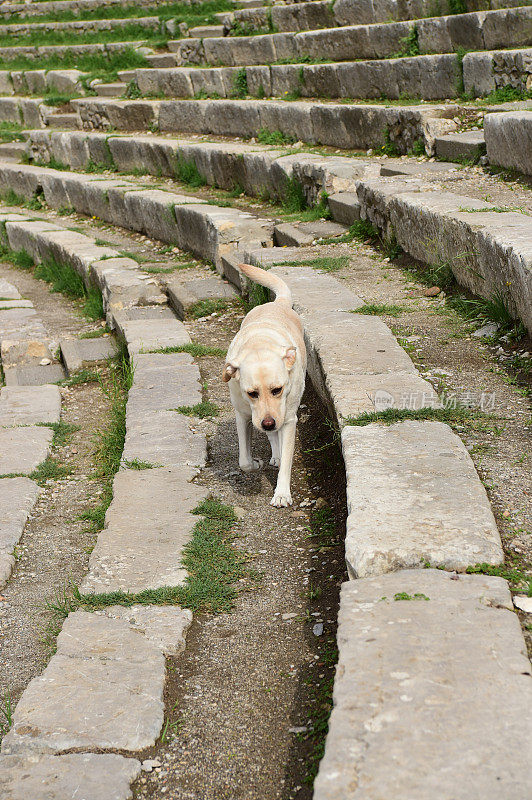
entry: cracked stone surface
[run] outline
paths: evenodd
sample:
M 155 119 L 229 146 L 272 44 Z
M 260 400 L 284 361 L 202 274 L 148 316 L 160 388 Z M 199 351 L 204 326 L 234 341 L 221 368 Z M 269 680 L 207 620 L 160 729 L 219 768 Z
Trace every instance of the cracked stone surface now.
M 133 752 L 153 745 L 162 727 L 164 714 L 163 694 L 165 678 L 165 660 L 161 649 L 125 621 L 77 610 L 68 616 L 58 637 L 57 651 L 42 674 L 31 681 L 16 707 L 12 726 L 2 743 L 2 752 L 8 754 L 57 753 L 74 748 L 110 748 Z
M 477 575 L 454 575 L 436 570 L 405 570 L 397 573 L 345 583 L 342 587 L 338 631 L 339 659 L 334 690 L 334 703 L 324 755 L 315 784 L 314 800 L 433 800 L 470 800 L 471 796 L 493 800 L 531 797 L 530 754 L 531 728 L 524 709 L 531 707 L 530 668 L 517 616 L 513 612 L 507 584 L 502 579 Z M 411 599 L 397 599 L 398 593 Z
M 99 593 L 119 590 L 134 592 L 181 584 L 187 574 L 181 565 L 182 548 L 190 539 L 193 527 L 199 517 L 190 513 L 207 494 L 206 489 L 190 482 L 196 472 L 188 467 L 165 469 L 123 470 L 115 476 L 113 501 L 106 514 L 106 528 L 100 533 L 90 560 L 89 572 L 82 584 L 82 591 Z
M 346 560 L 351 577 L 364 577 L 407 567 L 419 567 L 425 562 L 435 566 L 461 570 L 478 563 L 500 564 L 504 559 L 499 534 L 486 493 L 464 444 L 447 425 L 439 422 L 407 421 L 389 426 L 373 424 L 362 427 L 345 427 L 342 432 L 342 444 L 347 476 L 348 517 L 346 539 Z
M 40 427 L 30 426 L 10 429 L 6 428 L 0 429 L 0 475 L 16 473 L 29 474 L 40 464 L 44 461 L 49 451 L 54 432 L 49 427 Z
M 0 797 L 12 800 L 72 800 L 76 798 L 83 800 L 128 800 L 131 796 L 130 783 L 134 781 L 140 772 L 140 761 L 113 754 L 83 754 L 79 753 L 60 756 L 38 755 L 17 756 L 13 755 L 0 755 Z

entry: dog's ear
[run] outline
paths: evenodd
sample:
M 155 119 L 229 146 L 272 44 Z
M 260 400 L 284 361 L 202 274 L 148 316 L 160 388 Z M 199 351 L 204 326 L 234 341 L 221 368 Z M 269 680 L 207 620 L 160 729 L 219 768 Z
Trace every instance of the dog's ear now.
M 222 376 L 222 381 L 227 382 L 237 375 L 238 371 L 238 367 L 230 363 L 226 363 Z
M 297 349 L 294 347 L 289 347 L 283 357 L 287 370 L 290 371 L 293 367 L 295 363 L 297 354 Z

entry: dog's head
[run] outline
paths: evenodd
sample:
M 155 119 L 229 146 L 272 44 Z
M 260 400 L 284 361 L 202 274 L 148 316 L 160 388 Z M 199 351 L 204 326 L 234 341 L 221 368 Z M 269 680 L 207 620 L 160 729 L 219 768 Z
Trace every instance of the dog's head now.
M 246 398 L 250 404 L 253 424 L 258 430 L 272 432 L 281 428 L 284 423 L 286 410 L 286 402 L 291 386 L 291 373 L 297 358 L 297 351 L 295 347 L 290 347 L 282 354 L 275 354 L 270 351 L 266 352 L 250 352 L 238 363 L 226 363 L 222 378 L 226 382 L 232 379 L 238 382 L 242 396 Z

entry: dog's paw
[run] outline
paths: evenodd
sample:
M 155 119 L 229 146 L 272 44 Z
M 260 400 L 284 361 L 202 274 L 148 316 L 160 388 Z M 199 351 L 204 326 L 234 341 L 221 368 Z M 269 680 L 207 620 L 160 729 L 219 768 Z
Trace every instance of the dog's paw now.
M 280 465 L 280 460 L 281 459 L 272 457 L 269 462 L 270 465 L 275 467 L 279 467 Z
M 240 469 L 244 472 L 250 472 L 258 470 L 263 467 L 263 461 L 260 459 L 252 459 L 252 462 L 240 463 Z
M 292 499 L 290 491 L 276 491 L 271 501 L 271 505 L 278 508 L 287 507 L 292 505 Z

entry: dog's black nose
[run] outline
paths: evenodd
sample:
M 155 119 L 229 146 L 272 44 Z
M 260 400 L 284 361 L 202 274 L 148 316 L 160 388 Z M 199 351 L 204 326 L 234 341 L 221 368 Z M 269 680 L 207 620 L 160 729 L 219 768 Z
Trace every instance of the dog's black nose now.
M 275 421 L 272 417 L 268 416 L 262 420 L 261 425 L 263 429 L 267 431 L 271 431 L 275 429 L 276 425 Z

